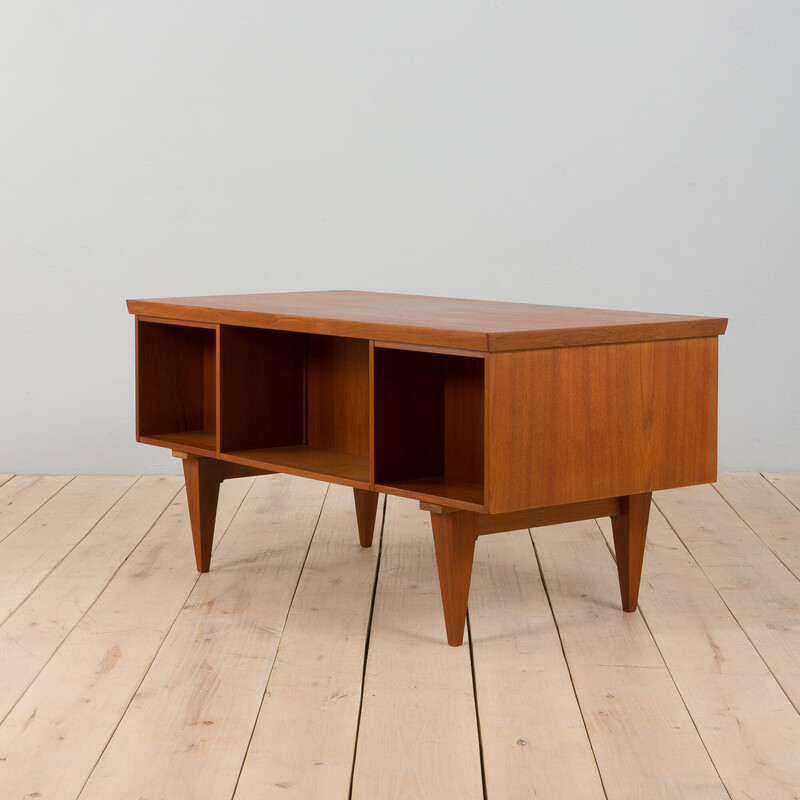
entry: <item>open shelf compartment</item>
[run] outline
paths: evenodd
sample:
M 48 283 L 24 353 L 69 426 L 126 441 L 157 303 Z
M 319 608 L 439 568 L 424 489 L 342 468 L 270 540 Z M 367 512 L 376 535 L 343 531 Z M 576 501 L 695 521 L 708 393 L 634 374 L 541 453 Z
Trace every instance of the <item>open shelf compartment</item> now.
M 370 486 L 369 443 L 369 342 L 365 340 L 237 326 L 221 325 L 220 330 L 220 440 L 221 458 L 243 464 L 313 477 L 363 488 Z
M 485 362 L 482 356 L 477 357 L 376 347 L 374 353 L 374 429 L 375 490 L 473 510 L 485 510 L 484 485 L 484 442 Z
M 139 441 L 200 454 L 213 454 L 216 450 L 216 326 L 167 323 L 138 319 L 136 336 L 137 368 L 137 437 Z

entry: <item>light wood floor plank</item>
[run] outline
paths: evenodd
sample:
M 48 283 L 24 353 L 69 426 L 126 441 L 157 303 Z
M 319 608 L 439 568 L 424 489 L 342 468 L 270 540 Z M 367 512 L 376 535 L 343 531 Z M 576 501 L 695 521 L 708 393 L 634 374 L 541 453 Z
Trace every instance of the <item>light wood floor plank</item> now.
M 72 476 L 39 476 L 15 476 L 0 488 L 0 542 L 3 540 L 54 495 L 72 480 Z
M 332 485 L 295 595 L 236 792 L 236 800 L 262 800 L 266 798 L 335 799 L 348 798 L 360 705 L 365 649 L 379 548 L 379 531 L 370 549 L 359 547 L 352 489 Z M 382 502 L 378 510 L 378 527 L 382 516 Z
M 102 594 L 56 652 L 0 726 L 0 798 L 35 797 L 73 800 L 81 789 L 135 693 L 174 620 L 197 581 L 185 495 L 182 491 L 117 573 Z M 218 543 L 253 480 L 239 479 L 222 484 L 216 530 Z M 139 797 L 135 787 L 128 786 L 129 796 Z
M 605 798 L 600 778 L 540 575 L 531 539 L 526 530 L 478 539 L 469 600 L 469 619 L 488 800 L 511 800 L 515 798 L 580 798 L 586 800 Z
M 759 473 L 734 473 L 720 476 L 715 487 L 735 511 L 782 562 L 800 579 L 800 511 L 787 498 Z
M 0 486 L 4 485 L 7 482 L 12 478 L 14 477 L 14 476 L 13 472 L 8 474 L 0 474 Z
M 81 800 L 112 800 L 130 797 L 130 786 L 142 797 L 221 800 L 232 796 L 299 576 L 319 517 L 327 485 L 283 475 L 258 478 L 215 555 L 212 571 L 200 577 L 113 737 L 80 796 Z M 355 524 L 350 534 L 357 539 Z
M 62 561 L 0 628 L 0 722 L 4 718 L 71 630 L 97 598 L 116 571 L 182 487 L 182 480 L 173 476 L 142 477 L 110 510 L 91 531 Z
M 414 501 L 388 497 L 380 567 L 374 607 L 353 782 L 352 800 L 411 798 L 418 800 L 440 800 L 446 798 L 477 800 L 483 797 L 479 747 L 469 650 L 466 646 L 455 648 L 447 646 L 429 519 Z
M 800 710 L 800 582 L 736 513 L 712 486 L 706 485 L 662 492 L 655 495 L 656 503 L 694 558 L 709 578 L 796 708 Z
M 73 480 L 0 543 L 0 562 L 12 565 L 0 587 L 0 623 L 8 617 L 133 484 L 137 478 L 128 476 L 79 476 Z
M 787 473 L 783 474 L 765 473 L 764 477 L 792 502 L 794 506 L 800 509 L 800 473 Z
M 645 575 L 640 592 L 639 607 L 715 765 L 732 798 L 751 798 L 794 798 L 800 783 L 800 717 L 701 569 L 680 542 L 656 508 L 651 510 L 645 559 Z M 598 521 L 609 545 L 613 550 L 613 535 L 609 518 Z
M 641 615 L 622 613 L 615 565 L 597 525 L 592 521 L 536 529 L 532 532 L 547 588 L 578 697 L 609 800 L 633 798 L 729 798 Z

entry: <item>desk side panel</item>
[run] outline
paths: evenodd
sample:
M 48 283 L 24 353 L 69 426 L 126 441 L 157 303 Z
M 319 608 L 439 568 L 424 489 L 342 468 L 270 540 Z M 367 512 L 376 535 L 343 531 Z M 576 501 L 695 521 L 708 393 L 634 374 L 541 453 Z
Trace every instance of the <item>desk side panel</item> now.
M 716 479 L 717 421 L 717 337 L 698 338 L 493 353 L 489 371 L 489 509 L 495 513 L 602 498 L 708 482 Z

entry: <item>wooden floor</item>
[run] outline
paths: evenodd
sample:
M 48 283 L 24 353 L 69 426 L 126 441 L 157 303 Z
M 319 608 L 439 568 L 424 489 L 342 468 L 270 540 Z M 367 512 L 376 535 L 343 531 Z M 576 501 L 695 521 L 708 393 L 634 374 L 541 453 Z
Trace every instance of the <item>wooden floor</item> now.
M 292 798 L 573 799 L 736 798 L 766 800 L 800 798 L 800 475 L 731 474 L 710 485 L 655 495 L 638 613 L 621 613 L 609 521 L 575 523 L 480 538 L 477 547 L 465 646 L 447 647 L 428 517 L 410 500 L 382 497 L 373 548 L 359 548 L 351 490 L 286 476 L 226 481 L 222 487 L 211 573 L 195 573 L 182 481 L 174 477 L 0 477 L 0 799 L 154 800 Z

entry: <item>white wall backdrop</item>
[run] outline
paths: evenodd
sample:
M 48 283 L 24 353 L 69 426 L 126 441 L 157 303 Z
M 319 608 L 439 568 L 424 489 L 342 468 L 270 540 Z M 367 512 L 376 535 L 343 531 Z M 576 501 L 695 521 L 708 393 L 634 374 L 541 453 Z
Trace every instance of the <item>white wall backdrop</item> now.
M 728 333 L 721 341 L 720 470 L 800 470 L 800 5 L 794 0 L 683 0 L 666 3 L 530 0 L 362 2 L 189 1 L 7 0 L 0 7 L 0 472 L 133 473 L 177 470 L 167 452 L 134 442 L 133 325 L 123 302 L 128 297 L 349 288 L 731 317 Z

